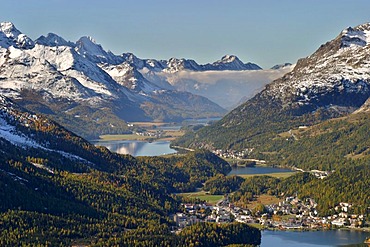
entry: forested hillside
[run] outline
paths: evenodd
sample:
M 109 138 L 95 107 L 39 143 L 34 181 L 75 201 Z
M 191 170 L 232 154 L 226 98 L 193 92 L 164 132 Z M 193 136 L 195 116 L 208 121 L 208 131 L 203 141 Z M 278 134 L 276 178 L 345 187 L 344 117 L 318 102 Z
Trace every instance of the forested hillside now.
M 68 131 L 56 123 L 42 116 L 27 111 L 2 96 L 0 102 L 0 232 L 0 246 L 17 246 L 22 244 L 33 246 L 58 246 L 81 245 L 104 246 L 108 245 L 149 246 L 189 246 L 187 238 L 174 235 L 170 231 L 173 224 L 170 214 L 179 211 L 180 200 L 171 193 L 193 190 L 211 177 L 229 172 L 230 166 L 224 161 L 208 151 L 198 151 L 193 153 L 165 158 L 156 158 L 144 157 L 137 159 L 131 156 L 112 153 L 105 148 L 97 148 L 81 138 Z M 259 243 L 260 236 L 251 228 L 238 228 L 239 234 L 250 234 L 254 236 L 252 244 Z M 229 234 L 229 242 L 233 243 L 232 239 Z
M 309 126 L 299 127 L 275 134 L 271 134 L 271 138 L 265 142 L 257 137 L 253 139 L 255 143 L 254 149 L 247 157 L 265 160 L 269 165 L 302 169 L 306 171 L 315 170 L 326 172 L 328 176 L 321 179 L 307 173 L 299 173 L 287 179 L 267 178 L 249 178 L 240 184 L 230 177 L 224 178 L 220 176 L 212 178 L 206 182 L 204 188 L 215 194 L 236 191 L 233 196 L 233 200 L 245 205 L 257 195 L 263 194 L 291 196 L 297 195 L 301 198 L 314 198 L 318 204 L 318 210 L 322 216 L 333 214 L 333 208 L 341 202 L 349 202 L 355 204 L 354 213 L 366 214 L 369 218 L 370 196 L 368 189 L 370 185 L 370 131 L 370 121 L 368 112 L 359 112 L 345 117 L 333 119 Z
M 316 125 L 293 129 L 285 132 L 281 132 L 268 142 L 256 148 L 255 153 L 258 157 L 268 160 L 270 163 L 282 166 L 299 167 L 308 170 L 313 169 L 326 170 L 330 171 L 340 167 L 350 166 L 356 164 L 369 164 L 370 156 L 370 121 L 370 114 L 366 113 L 357 113 L 345 117 L 333 119 Z

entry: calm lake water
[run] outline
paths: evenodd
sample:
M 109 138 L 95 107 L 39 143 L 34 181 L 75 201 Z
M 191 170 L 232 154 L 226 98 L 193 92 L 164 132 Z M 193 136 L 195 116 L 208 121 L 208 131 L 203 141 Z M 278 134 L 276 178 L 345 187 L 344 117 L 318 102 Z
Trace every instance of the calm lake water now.
M 121 140 L 122 141 L 92 141 L 93 145 L 103 146 L 107 147 L 110 151 L 115 152 L 121 154 L 130 154 L 134 156 L 158 156 L 160 155 L 176 153 L 177 151 L 170 148 L 170 141 L 158 141 L 150 142 L 143 141 L 129 140 L 125 141 Z M 221 118 L 204 118 L 202 119 L 188 119 L 184 121 L 183 125 L 193 124 L 200 124 L 205 125 L 211 121 L 216 121 Z M 182 125 L 169 125 L 167 126 L 161 126 L 157 129 L 168 130 L 180 130 Z
M 292 172 L 292 170 L 288 169 L 277 168 L 273 167 L 233 167 L 231 172 L 227 175 L 235 175 L 254 174 L 268 174 L 275 173 Z
M 295 246 L 304 247 L 312 247 L 335 246 L 350 246 L 354 244 L 358 244 L 363 243 L 367 236 L 370 236 L 370 233 L 361 232 L 357 231 L 341 230 L 333 230 L 331 231 L 311 231 L 303 232 L 281 231 L 262 231 L 261 247 L 297 247 Z
M 176 153 L 176 150 L 170 148 L 170 141 L 158 141 L 150 142 L 131 140 L 127 141 L 101 141 L 93 142 L 94 145 L 104 146 L 108 148 L 110 151 L 115 152 L 121 154 L 130 154 L 134 156 L 157 156 L 167 154 Z

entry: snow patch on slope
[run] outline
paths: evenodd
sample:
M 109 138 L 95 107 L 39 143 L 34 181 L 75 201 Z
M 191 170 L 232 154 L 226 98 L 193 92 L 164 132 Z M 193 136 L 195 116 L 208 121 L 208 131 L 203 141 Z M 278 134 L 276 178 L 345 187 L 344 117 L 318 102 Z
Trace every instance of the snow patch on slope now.
M 76 160 L 85 162 L 94 165 L 85 159 L 73 154 L 69 153 L 59 150 L 50 149 L 47 142 L 42 144 L 38 143 L 36 140 L 32 139 L 32 134 L 29 136 L 17 130 L 15 123 L 28 127 L 30 122 L 38 120 L 40 118 L 36 115 L 25 112 L 19 112 L 14 109 L 14 105 L 11 101 L 7 100 L 4 96 L 0 95 L 0 137 L 8 141 L 12 144 L 19 147 L 26 149 L 27 148 L 35 148 L 44 150 L 50 152 L 54 152 L 59 154 L 71 160 Z
M 28 147 L 41 148 L 41 146 L 34 141 L 22 134 L 17 132 L 14 126 L 9 125 L 2 117 L 0 114 L 0 136 L 10 142 L 14 145 L 22 147 Z
M 370 28 L 370 23 L 366 24 L 364 24 L 357 27 L 355 29 L 350 27 L 342 31 L 341 47 L 345 47 L 360 46 L 364 47 L 365 46 L 370 42 L 370 31 L 369 26 Z
M 54 171 L 48 167 L 44 165 L 40 164 L 34 163 L 31 162 L 32 165 L 40 169 L 43 169 L 52 174 L 54 174 Z
M 54 150 L 43 146 L 39 144 L 38 143 L 22 133 L 18 132 L 15 127 L 16 126 L 9 125 L 5 119 L 3 117 L 1 113 L 0 114 L 0 138 L 3 138 L 13 144 L 19 147 L 26 148 L 35 148 L 42 149 L 46 151 L 58 153 L 67 158 L 71 160 L 77 160 L 85 162 L 92 164 L 92 163 L 76 155 L 72 154 L 59 150 Z

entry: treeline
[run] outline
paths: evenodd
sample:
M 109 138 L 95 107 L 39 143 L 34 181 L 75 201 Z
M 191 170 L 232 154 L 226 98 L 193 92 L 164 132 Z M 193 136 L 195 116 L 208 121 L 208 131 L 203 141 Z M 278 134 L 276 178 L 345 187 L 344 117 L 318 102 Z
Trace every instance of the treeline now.
M 290 167 L 294 166 L 305 169 L 333 170 L 333 169 L 349 165 L 351 159 L 357 164 L 370 161 L 370 147 L 369 143 L 370 135 L 370 114 L 366 112 L 347 115 L 348 116 L 326 120 L 337 115 L 333 112 L 319 109 L 314 114 L 294 115 L 290 112 L 284 112 L 272 102 L 259 101 L 254 99 L 234 110 L 221 120 L 210 126 L 202 128 L 197 131 L 189 130 L 183 137 L 174 141 L 174 145 L 194 148 L 243 150 L 247 148 L 254 150 L 249 154 L 249 158 L 262 159 L 273 165 L 286 166 Z M 308 128 L 298 128 L 304 125 Z

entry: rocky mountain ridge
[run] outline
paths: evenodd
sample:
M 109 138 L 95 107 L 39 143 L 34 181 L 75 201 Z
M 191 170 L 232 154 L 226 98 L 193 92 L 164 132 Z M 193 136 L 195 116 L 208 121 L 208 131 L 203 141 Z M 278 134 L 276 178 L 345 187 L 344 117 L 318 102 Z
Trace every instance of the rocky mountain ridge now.
M 214 116 L 220 116 L 225 113 L 224 109 L 204 97 L 193 95 L 187 92 L 179 92 L 166 82 L 156 84 L 144 78 L 137 68 L 130 63 L 130 59 L 136 60 L 131 56 L 124 55 L 118 56 L 106 51 L 90 37 L 83 37 L 75 43 L 70 42 L 55 34 L 50 34 L 41 37 L 34 41 L 23 34 L 10 22 L 3 22 L 0 28 L 0 89 L 1 93 L 16 100 L 25 107 L 34 111 L 46 114 L 58 121 L 77 133 L 86 137 L 109 132 L 116 133 L 126 130 L 125 121 L 149 121 L 153 120 L 168 121 L 180 121 L 181 119 Z M 95 125 L 94 130 L 82 131 L 83 125 Z M 93 114 L 97 116 L 92 119 Z
M 339 106 L 348 107 L 359 107 L 366 101 L 370 94 L 370 59 L 369 55 L 370 47 L 370 24 L 368 23 L 352 28 L 348 28 L 342 31 L 340 35 L 333 40 L 323 45 L 313 54 L 305 58 L 298 61 L 293 71 L 287 74 L 282 78 L 277 80 L 269 85 L 263 93 L 267 97 L 281 101 L 284 107 L 289 106 L 292 108 L 303 108 L 309 110 L 313 110 L 319 107 Z
M 361 107 L 370 96 L 370 24 L 368 23 L 356 27 L 343 30 L 339 36 L 323 45 L 313 54 L 303 59 L 299 59 L 293 70 L 267 86 L 257 97 L 278 103 L 283 109 L 290 110 L 299 114 L 304 114 L 322 108 L 335 108 L 340 111 L 341 107 L 345 112 L 354 110 Z

